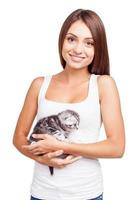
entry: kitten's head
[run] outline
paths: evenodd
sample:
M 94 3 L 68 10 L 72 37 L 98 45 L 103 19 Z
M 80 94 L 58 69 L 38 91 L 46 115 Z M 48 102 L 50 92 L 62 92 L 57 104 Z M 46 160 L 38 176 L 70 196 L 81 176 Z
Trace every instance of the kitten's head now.
M 69 132 L 71 132 L 78 129 L 80 120 L 78 113 L 72 110 L 66 110 L 58 114 L 59 119 L 61 123 L 62 128 L 66 131 Z

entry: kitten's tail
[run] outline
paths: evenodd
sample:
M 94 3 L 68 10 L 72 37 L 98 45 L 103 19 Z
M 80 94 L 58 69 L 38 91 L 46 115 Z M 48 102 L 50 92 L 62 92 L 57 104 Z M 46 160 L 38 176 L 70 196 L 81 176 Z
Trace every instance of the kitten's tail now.
M 54 173 L 54 168 L 50 166 L 49 165 L 50 174 L 53 175 Z

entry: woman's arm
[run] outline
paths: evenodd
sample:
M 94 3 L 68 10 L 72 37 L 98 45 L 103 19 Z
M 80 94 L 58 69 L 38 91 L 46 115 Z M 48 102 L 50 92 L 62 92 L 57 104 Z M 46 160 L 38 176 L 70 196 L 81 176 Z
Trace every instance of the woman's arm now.
M 125 147 L 125 136 L 124 125 L 121 110 L 120 101 L 118 91 L 115 82 L 110 76 L 105 75 L 98 77 L 98 85 L 102 118 L 107 138 L 103 141 L 100 141 L 95 143 L 87 144 L 79 144 L 62 142 L 58 141 L 51 136 L 45 135 L 36 135 L 36 138 L 40 138 L 44 139 L 31 147 L 31 148 L 28 149 L 34 154 L 47 151 L 54 150 L 62 149 L 65 153 L 91 158 L 113 158 L 122 157 Z
M 15 130 L 13 139 L 13 143 L 18 150 L 23 154 L 35 160 L 36 158 L 36 156 L 34 156 L 24 149 L 23 150 L 22 145 L 28 145 L 29 143 L 27 139 L 27 137 L 31 128 L 33 122 L 37 112 L 37 104 L 38 94 L 43 80 L 44 79 L 40 77 L 32 81 L 31 85 L 27 93 L 24 103 L 23 107 L 19 116 Z
M 38 97 L 39 91 L 43 81 L 43 77 L 42 79 L 41 77 L 34 80 L 33 81 L 27 93 L 23 107 L 18 119 L 18 121 L 15 130 L 13 139 L 13 143 L 18 150 L 23 154 L 28 157 L 42 164 L 59 168 L 65 167 L 65 166 L 74 162 L 81 158 L 79 157 L 71 157 L 69 156 L 65 159 L 55 158 L 58 156 L 62 154 L 63 152 L 62 150 L 51 152 L 49 152 L 42 156 L 35 155 L 24 147 L 26 145 L 29 147 L 33 145 L 29 145 L 29 143 L 27 139 L 28 134 L 31 128 L 32 124 L 37 112 L 38 101 Z
M 117 88 L 115 82 L 110 76 L 104 75 L 99 77 L 98 78 L 98 86 L 100 99 L 101 111 L 103 123 L 107 137 L 106 140 L 98 142 L 91 144 L 74 144 L 60 143 L 60 148 L 64 150 L 64 152 L 72 154 L 79 155 L 91 158 L 113 158 L 122 157 L 125 147 L 125 133 L 123 120 L 121 110 L 120 100 Z

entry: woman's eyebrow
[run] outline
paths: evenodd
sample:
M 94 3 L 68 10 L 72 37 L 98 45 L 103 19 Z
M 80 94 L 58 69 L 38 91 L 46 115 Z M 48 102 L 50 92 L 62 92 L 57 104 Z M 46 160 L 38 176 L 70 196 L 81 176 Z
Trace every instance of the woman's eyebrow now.
M 79 37 L 72 33 L 68 33 L 65 35 L 69 35 L 69 34 L 77 38 Z M 93 38 L 92 37 L 88 37 L 84 39 L 92 39 L 93 41 Z

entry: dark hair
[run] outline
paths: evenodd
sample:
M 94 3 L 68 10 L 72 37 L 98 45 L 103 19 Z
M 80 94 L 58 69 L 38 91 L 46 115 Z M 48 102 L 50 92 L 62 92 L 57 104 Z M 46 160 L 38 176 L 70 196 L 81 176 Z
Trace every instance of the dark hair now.
M 66 64 L 66 63 L 62 55 L 62 49 L 65 37 L 67 32 L 71 25 L 78 20 L 82 20 L 90 30 L 94 41 L 94 45 L 95 51 L 94 57 L 92 63 L 88 65 L 88 71 L 91 73 L 103 75 L 108 75 L 110 74 L 109 63 L 109 59 L 108 52 L 106 35 L 105 30 L 103 23 L 100 18 L 94 11 L 81 9 L 77 9 L 68 16 L 64 22 L 61 29 L 59 36 L 59 50 L 60 60 L 63 67 L 64 69 Z

